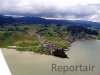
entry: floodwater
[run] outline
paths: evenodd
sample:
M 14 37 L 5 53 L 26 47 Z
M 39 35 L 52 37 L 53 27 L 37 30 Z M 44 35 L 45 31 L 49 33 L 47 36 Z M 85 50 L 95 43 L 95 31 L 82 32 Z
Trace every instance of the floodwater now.
M 2 49 L 2 51 L 12 74 L 13 75 L 100 75 L 100 41 L 98 40 L 89 40 L 85 41 L 78 41 L 74 42 L 70 48 L 70 49 L 71 50 L 66 52 L 69 58 L 70 59 L 66 59 L 50 56 L 46 55 L 42 55 L 31 52 L 23 52 L 17 51 L 13 49 Z M 66 70 L 67 71 L 63 72 L 64 69 L 62 67 L 58 72 L 58 69 L 53 69 L 53 72 L 52 69 L 52 64 L 56 64 L 57 68 L 59 66 L 69 66 L 69 67 L 73 65 L 73 66 L 80 65 L 88 66 L 89 65 L 95 65 L 95 68 L 94 66 L 93 71 L 71 71 L 66 68 Z

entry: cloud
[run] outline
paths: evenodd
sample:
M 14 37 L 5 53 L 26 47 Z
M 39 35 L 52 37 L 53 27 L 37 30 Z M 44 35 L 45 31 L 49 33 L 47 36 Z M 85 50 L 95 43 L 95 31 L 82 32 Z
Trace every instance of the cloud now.
M 46 17 L 53 18 L 59 18 L 72 19 L 72 20 L 74 19 L 85 20 L 100 21 L 99 17 L 100 18 L 99 14 L 100 16 L 100 0 L 0 0 L 0 14 L 9 15 L 13 15 L 28 16 L 35 16 L 44 17 L 48 18 Z

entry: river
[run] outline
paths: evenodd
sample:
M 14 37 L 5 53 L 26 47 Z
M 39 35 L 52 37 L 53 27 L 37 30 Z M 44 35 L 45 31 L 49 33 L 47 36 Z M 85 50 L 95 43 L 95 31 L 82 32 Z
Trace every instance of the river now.
M 42 55 L 31 52 L 20 52 L 13 49 L 2 49 L 2 51 L 12 74 L 13 75 L 100 75 L 100 41 L 98 40 L 89 40 L 85 41 L 78 41 L 74 42 L 70 48 L 70 49 L 71 50 L 66 52 L 69 58 L 70 59 L 64 59 L 56 57 L 45 55 L 44 54 Z M 77 71 L 70 72 L 72 71 L 67 71 L 64 73 L 61 71 L 57 72 L 59 71 L 52 71 L 52 64 L 61 65 L 61 66 L 68 65 L 66 66 L 77 65 L 87 65 L 92 64 L 90 65 L 95 65 L 94 70 L 89 72 L 88 71 L 84 72 L 79 71 L 75 72 Z

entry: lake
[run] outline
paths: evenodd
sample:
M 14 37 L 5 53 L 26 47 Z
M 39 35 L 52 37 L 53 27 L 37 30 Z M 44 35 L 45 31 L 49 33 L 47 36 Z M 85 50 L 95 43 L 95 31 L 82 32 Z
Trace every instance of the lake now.
M 44 54 L 42 55 L 31 52 L 20 52 L 13 49 L 2 49 L 2 51 L 12 74 L 13 75 L 100 75 L 100 40 L 86 40 L 88 41 L 82 40 L 84 41 L 77 41 L 72 44 L 70 48 L 70 51 L 67 51 L 66 54 L 68 55 L 69 59 L 65 59 L 52 56 L 44 55 Z M 91 65 L 95 65 L 94 70 L 92 71 L 67 71 L 63 73 L 63 69 L 62 69 L 59 71 L 52 71 L 52 64 L 56 64 L 58 67 L 58 65 L 63 66 L 72 66 L 72 65 L 76 66 L 77 65 L 81 65 L 79 64 L 86 66 Z

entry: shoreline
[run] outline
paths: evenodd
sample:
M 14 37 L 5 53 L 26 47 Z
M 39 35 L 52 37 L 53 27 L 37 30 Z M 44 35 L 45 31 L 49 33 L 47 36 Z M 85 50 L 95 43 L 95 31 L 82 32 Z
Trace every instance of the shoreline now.
M 0 48 L 1 50 L 6 49 L 11 49 L 16 51 L 20 53 L 22 53 L 27 52 L 32 53 L 33 56 L 34 54 L 37 55 L 44 55 L 54 57 L 56 57 L 52 55 L 48 55 L 44 53 L 43 54 L 37 53 L 33 51 L 19 51 L 15 48 Z M 68 46 L 68 52 L 69 50 L 70 52 L 70 48 L 74 42 L 79 41 L 84 41 L 85 40 L 86 41 L 90 41 L 85 39 L 83 40 L 78 40 L 77 40 L 70 44 L 69 48 Z M 93 40 L 97 40 L 95 39 L 90 39 Z M 67 51 L 63 51 L 66 53 Z M 61 57 L 57 57 L 55 58 L 59 58 Z

